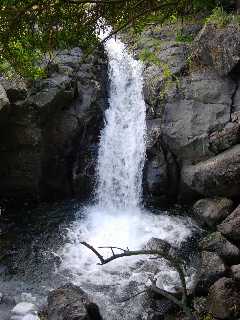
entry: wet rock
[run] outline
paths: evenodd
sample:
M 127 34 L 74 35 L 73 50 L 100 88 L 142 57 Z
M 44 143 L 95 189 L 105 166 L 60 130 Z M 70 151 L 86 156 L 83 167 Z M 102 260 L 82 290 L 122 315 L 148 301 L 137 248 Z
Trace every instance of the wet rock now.
M 199 278 L 195 289 L 197 294 L 204 295 L 208 293 L 208 290 L 212 284 L 220 278 L 224 276 L 225 272 L 225 267 L 223 261 L 216 253 L 204 251 L 201 254 L 201 267 L 199 273 Z
M 161 133 L 161 119 L 156 119 L 152 120 L 147 120 L 146 125 L 147 123 L 147 132 L 146 143 L 146 147 L 149 151 L 155 144 L 159 142 Z
M 182 168 L 181 176 L 182 182 L 182 190 L 187 189 L 195 192 L 202 195 L 209 197 L 223 196 L 228 197 L 238 196 L 240 193 L 240 145 L 237 145 L 220 154 L 205 161 L 200 162 L 195 165 L 187 165 Z
M 233 201 L 226 198 L 218 198 L 210 199 L 206 198 L 208 199 L 201 199 L 196 202 L 193 207 L 193 212 L 197 220 L 201 225 L 210 227 L 210 228 L 214 227 L 228 216 L 231 212 L 233 208 Z
M 98 306 L 94 303 L 90 301 L 87 295 L 83 290 L 76 286 L 72 284 L 67 284 L 59 288 L 50 292 L 48 298 L 48 320 L 66 320 L 64 319 L 72 320 L 102 320 L 99 310 Z
M 160 203 L 174 201 L 176 198 L 178 183 L 178 174 L 177 165 L 173 156 L 170 151 L 165 148 L 162 143 L 161 137 L 161 119 L 156 119 L 152 120 L 147 120 L 147 160 L 145 164 L 144 171 L 144 193 L 148 203 L 156 204 Z
M 166 253 L 168 254 L 171 249 L 171 245 L 169 243 L 164 240 L 152 237 L 146 244 L 144 247 L 145 250 L 155 250 Z
M 234 319 L 240 316 L 240 283 L 233 280 L 229 278 L 221 278 L 211 286 L 208 297 L 208 309 L 211 314 L 218 319 Z
M 231 267 L 231 271 L 234 279 L 239 281 L 240 279 L 240 264 L 238 265 L 234 265 Z
M 179 178 L 177 165 L 175 160 L 172 155 L 168 150 L 164 150 L 160 143 L 159 143 L 152 148 L 152 149 L 147 151 L 147 160 L 145 164 L 144 171 L 144 194 L 147 201 L 149 203 L 157 205 L 160 203 L 171 203 L 175 201 L 177 194 Z
M 202 240 L 201 241 L 199 245 L 200 249 L 203 250 L 217 253 L 223 260 L 224 261 L 230 265 L 235 263 L 240 262 L 240 252 L 239 248 L 234 245 L 230 242 L 219 232 L 215 232 L 206 237 Z
M 240 205 L 218 226 L 218 231 L 219 231 L 228 238 L 236 242 L 240 242 Z
M 233 24 L 229 25 L 224 28 L 219 28 L 214 24 L 206 24 L 197 37 L 195 41 L 195 55 L 198 61 L 201 63 L 214 68 L 221 76 L 225 76 L 230 73 L 240 60 L 240 32 L 238 26 Z

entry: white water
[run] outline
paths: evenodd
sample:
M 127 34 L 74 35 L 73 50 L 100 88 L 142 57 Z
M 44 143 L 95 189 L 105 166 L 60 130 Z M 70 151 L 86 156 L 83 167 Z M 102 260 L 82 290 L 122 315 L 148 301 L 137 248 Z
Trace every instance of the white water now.
M 171 290 L 179 281 L 177 273 L 173 270 L 163 261 L 159 266 L 159 260 L 153 272 L 146 267 L 146 257 L 133 257 L 116 260 L 104 266 L 97 265 L 98 260 L 94 254 L 79 243 L 85 241 L 97 248 L 101 246 L 114 246 L 133 249 L 140 249 L 152 236 L 167 240 L 174 246 L 178 246 L 191 235 L 191 228 L 189 220 L 171 217 L 165 214 L 155 215 L 141 207 L 142 179 L 142 174 L 145 157 L 145 105 L 142 94 L 142 67 L 140 62 L 136 61 L 129 55 L 120 41 L 111 39 L 106 46 L 109 59 L 110 95 L 109 100 L 109 109 L 105 112 L 106 123 L 101 135 L 98 160 L 98 181 L 96 193 L 97 205 L 85 208 L 81 214 L 81 218 L 77 218 L 68 233 L 67 243 L 62 249 L 60 253 L 63 259 L 61 270 L 67 270 L 71 279 L 92 295 L 99 304 L 105 320 L 122 319 L 135 319 L 139 313 L 143 317 L 145 308 L 134 300 L 134 306 L 128 303 L 123 306 L 118 302 L 128 294 L 130 287 L 134 285 L 133 294 L 147 283 L 149 276 L 157 276 L 158 282 L 166 289 Z M 105 257 L 111 254 L 110 250 L 98 249 Z
M 106 45 L 106 49 L 108 53 L 109 61 L 110 92 L 109 103 L 109 109 L 105 112 L 106 124 L 101 136 L 98 160 L 98 179 L 97 196 L 99 204 L 102 208 L 118 208 L 127 209 L 137 207 L 141 199 L 142 172 L 145 158 L 145 139 L 144 139 L 146 128 L 145 116 L 146 110 L 142 92 L 143 83 L 142 76 L 142 65 L 128 54 L 123 44 L 118 40 L 111 39 Z

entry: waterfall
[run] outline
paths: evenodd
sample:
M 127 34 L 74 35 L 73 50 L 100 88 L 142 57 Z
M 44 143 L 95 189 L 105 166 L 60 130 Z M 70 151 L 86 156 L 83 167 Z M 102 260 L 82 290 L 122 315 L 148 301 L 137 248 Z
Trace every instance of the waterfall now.
M 140 62 L 135 60 L 128 53 L 123 44 L 120 40 L 110 39 L 105 46 L 109 59 L 109 76 L 110 80 L 109 107 L 105 114 L 106 123 L 101 135 L 99 150 L 97 171 L 98 175 L 98 181 L 96 193 L 97 199 L 100 207 L 105 208 L 128 208 L 137 207 L 141 201 L 142 181 L 142 174 L 145 157 L 145 132 L 146 128 L 145 119 L 146 110 L 142 92 L 143 83 L 142 74 L 142 66 Z
M 109 107 L 105 113 L 105 126 L 101 132 L 97 168 L 96 201 L 80 209 L 74 222 L 68 230 L 66 244 L 59 250 L 58 255 L 63 259 L 59 271 L 69 275 L 69 280 L 74 282 L 90 294 L 99 305 L 105 320 L 131 320 L 147 318 L 147 312 L 144 303 L 135 299 L 123 305 L 119 302 L 128 296 L 133 289 L 132 294 L 142 290 L 148 281 L 149 277 L 155 277 L 165 290 L 173 291 L 180 281 L 178 273 L 163 261 L 156 261 L 156 266 L 148 268 L 146 259 L 136 256 L 116 260 L 103 266 L 97 265 L 98 259 L 92 252 L 82 245 L 80 241 L 85 241 L 99 250 L 104 257 L 109 257 L 112 253 L 106 246 L 129 248 L 133 250 L 141 250 L 151 237 L 160 238 L 167 241 L 176 248 L 192 234 L 190 223 L 187 219 L 170 216 L 165 212 L 159 211 L 155 214 L 140 206 L 142 191 L 142 175 L 145 157 L 145 140 L 146 124 L 145 119 L 146 113 L 144 100 L 142 94 L 143 83 L 141 63 L 133 59 L 119 40 L 110 39 L 105 46 L 108 54 L 110 86 L 109 95 Z M 123 252 L 116 249 L 116 253 Z

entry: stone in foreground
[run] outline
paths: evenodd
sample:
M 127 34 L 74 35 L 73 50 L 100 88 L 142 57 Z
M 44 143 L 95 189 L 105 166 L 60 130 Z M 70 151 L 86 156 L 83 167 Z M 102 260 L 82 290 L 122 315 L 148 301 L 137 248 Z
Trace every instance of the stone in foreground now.
M 57 289 L 50 292 L 48 298 L 48 320 L 77 320 L 102 320 L 99 310 L 98 306 L 94 303 L 90 301 L 86 293 L 80 288 L 70 283 L 69 283 Z
M 214 232 L 208 236 L 201 240 L 200 245 L 199 245 L 202 250 L 204 250 L 217 253 L 223 260 L 225 262 L 231 265 L 231 264 L 240 262 L 240 251 L 237 246 L 236 246 L 229 241 L 219 232 Z
M 218 319 L 234 319 L 240 316 L 240 286 L 239 282 L 235 281 L 232 279 L 224 277 L 220 279 L 212 286 L 211 285 L 210 291 L 208 297 L 208 310 L 210 314 L 214 317 Z
M 193 207 L 193 211 L 197 220 L 198 220 L 200 224 L 204 226 L 213 227 L 224 219 L 230 214 L 233 209 L 233 201 L 226 198 L 215 198 L 213 199 L 201 199 L 195 203 Z
M 236 242 L 240 242 L 240 205 L 218 226 L 218 230 L 228 238 Z

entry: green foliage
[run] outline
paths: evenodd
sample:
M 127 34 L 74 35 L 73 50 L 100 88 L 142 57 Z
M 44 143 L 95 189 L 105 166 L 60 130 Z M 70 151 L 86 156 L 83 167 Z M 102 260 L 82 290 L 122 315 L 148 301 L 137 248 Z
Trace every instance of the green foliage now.
M 193 40 L 193 36 L 191 35 L 187 35 L 183 33 L 181 32 L 183 31 L 178 31 L 176 35 L 176 41 L 182 43 L 191 43 Z
M 90 52 L 100 43 L 96 33 L 103 31 L 108 25 L 113 28 L 113 34 L 130 27 L 135 34 L 143 31 L 147 24 L 161 24 L 166 20 L 174 24 L 179 18 L 196 14 L 211 10 L 219 3 L 224 6 L 226 0 L 138 0 L 100 0 L 96 1 L 86 0 L 0 0 L 0 66 L 3 73 L 7 64 L 13 66 L 16 71 L 27 77 L 34 78 L 40 76 L 44 76 L 44 71 L 39 67 L 38 62 L 44 53 L 52 52 L 56 49 L 68 48 L 79 46 L 87 52 Z M 190 41 L 190 39 L 186 39 L 179 35 L 179 41 Z
M 207 314 L 203 316 L 202 315 L 201 320 L 214 320 L 213 316 L 211 314 Z
M 160 60 L 156 55 L 155 53 L 151 51 L 147 48 L 145 48 L 140 52 L 139 57 L 139 59 L 143 61 L 145 63 L 153 64 L 156 65 L 160 66 L 161 65 L 161 61 Z
M 228 14 L 222 7 L 216 7 L 213 11 L 211 15 L 205 19 L 207 24 L 209 23 L 214 24 L 220 28 L 224 27 L 229 24 L 233 20 L 233 16 L 232 14 Z

